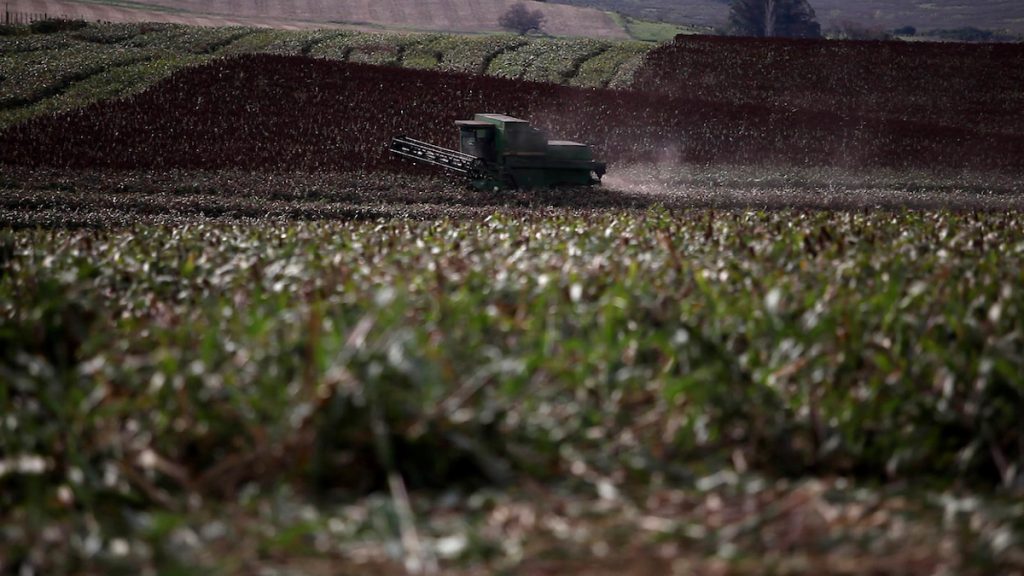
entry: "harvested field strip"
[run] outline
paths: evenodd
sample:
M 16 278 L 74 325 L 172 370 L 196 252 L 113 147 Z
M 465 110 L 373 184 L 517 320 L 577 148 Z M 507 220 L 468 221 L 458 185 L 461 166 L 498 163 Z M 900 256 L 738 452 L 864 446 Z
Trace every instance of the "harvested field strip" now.
M 0 162 L 74 168 L 82 167 L 289 170 L 423 170 L 391 159 L 386 150 L 393 134 L 410 133 L 445 146 L 456 146 L 452 122 L 480 111 L 500 111 L 529 118 L 555 136 L 593 143 L 600 156 L 615 164 L 638 162 L 810 165 L 853 167 L 919 167 L 923 168 L 1024 171 L 1024 135 L 983 134 L 966 127 L 947 128 L 913 120 L 873 120 L 843 112 L 802 111 L 750 105 L 730 105 L 657 94 L 578 89 L 557 85 L 413 70 L 398 74 L 392 69 L 303 58 L 262 55 L 217 62 L 181 72 L 141 94 L 119 102 L 101 104 L 53 118 L 37 118 L 0 132 Z

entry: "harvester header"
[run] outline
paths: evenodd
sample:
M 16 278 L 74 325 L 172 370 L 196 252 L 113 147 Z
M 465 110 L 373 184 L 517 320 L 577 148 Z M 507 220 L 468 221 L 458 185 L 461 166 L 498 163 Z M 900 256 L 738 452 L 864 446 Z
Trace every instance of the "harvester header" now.
M 564 185 L 597 185 L 606 171 L 606 164 L 594 160 L 592 150 L 588 145 L 569 141 L 548 140 L 545 134 L 524 120 L 501 114 L 476 114 L 472 120 L 460 120 L 455 123 L 459 131 L 460 151 L 451 150 L 404 136 L 394 137 L 390 150 L 394 154 L 420 162 L 432 164 L 467 177 L 475 187 L 482 189 L 505 188 L 537 188 Z

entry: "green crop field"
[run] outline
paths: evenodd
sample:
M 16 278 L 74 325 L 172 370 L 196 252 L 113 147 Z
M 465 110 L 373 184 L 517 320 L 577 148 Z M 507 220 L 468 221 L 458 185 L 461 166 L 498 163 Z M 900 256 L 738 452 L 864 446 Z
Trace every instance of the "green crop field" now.
M 622 26 L 633 39 L 645 42 L 664 42 L 671 41 L 677 34 L 687 34 L 710 33 L 714 30 L 708 26 L 685 26 L 668 22 L 655 21 L 640 19 L 617 13 L 611 16 Z
M 1020 569 L 1024 508 L 1009 497 L 1022 478 L 1013 461 L 1022 448 L 1024 226 L 1013 213 L 693 210 L 693 200 L 610 192 L 565 205 L 563 192 L 483 195 L 415 179 L 364 175 L 267 179 L 237 174 L 15 174 L 4 183 L 0 248 L 0 344 L 3 546 L 7 567 L 24 562 L 48 573 L 108 573 L 152 568 L 244 572 L 253 566 L 313 575 L 347 570 L 389 573 L 436 564 L 451 573 L 545 573 L 546 567 L 593 573 L 662 573 L 673 566 L 735 574 L 848 572 L 850 565 L 880 573 L 1005 573 Z M 689 187 L 750 189 L 742 198 L 793 197 L 818 185 L 759 173 L 708 173 L 688 180 Z M 897 176 L 823 175 L 855 200 L 875 185 L 913 196 Z M 980 184 L 948 180 L 951 191 Z
M 40 114 L 69 110 L 101 100 L 137 93 L 177 70 L 216 58 L 251 53 L 295 54 L 355 62 L 497 75 L 591 87 L 627 87 L 652 44 L 585 39 L 555 39 L 497 35 L 459 36 L 435 34 L 404 34 L 333 31 L 292 31 L 239 28 L 207 28 L 162 24 L 91 24 L 84 29 L 48 34 L 30 34 L 28 28 L 15 28 L 16 35 L 0 36 L 0 128 Z

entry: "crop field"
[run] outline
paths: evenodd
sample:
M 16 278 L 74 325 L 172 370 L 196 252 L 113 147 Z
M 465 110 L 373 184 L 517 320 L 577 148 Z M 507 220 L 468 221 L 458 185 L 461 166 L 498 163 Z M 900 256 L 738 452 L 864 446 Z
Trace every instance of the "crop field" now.
M 977 489 L 1015 483 L 1020 449 L 1021 278 L 1024 231 L 1014 214 L 681 212 L 653 211 L 503 215 L 461 220 L 350 219 L 289 223 L 262 216 L 231 222 L 193 216 L 169 226 L 111 224 L 105 231 L 25 231 L 5 235 L 3 362 L 5 389 L 5 557 L 53 572 L 179 563 L 210 566 L 289 565 L 315 559 L 376 565 L 397 561 L 388 544 L 398 539 L 401 507 L 386 495 L 389 479 L 404 478 L 424 555 L 453 571 L 510 568 L 537 574 L 549 566 L 601 566 L 605 556 L 643 574 L 681 565 L 732 572 L 846 573 L 863 554 L 877 573 L 986 573 L 1019 570 L 1020 505 Z
M 178 70 L 218 58 L 247 54 L 307 55 L 327 59 L 479 74 L 512 75 L 509 65 L 492 65 L 498 58 L 515 62 L 514 77 L 530 80 L 556 81 L 582 87 L 627 88 L 652 46 L 644 43 L 577 39 L 541 39 L 504 35 L 458 36 L 435 34 L 397 34 L 331 30 L 297 31 L 232 27 L 206 28 L 166 24 L 93 24 L 81 30 L 50 34 L 22 34 L 0 37 L 0 128 L 38 115 L 71 110 L 97 101 L 127 96 L 141 91 Z
M 296 57 L 258 55 L 213 63 L 172 77 L 131 98 L 21 123 L 0 134 L 0 162 L 34 166 L 178 169 L 260 168 L 264 169 L 339 170 L 364 169 L 419 170 L 396 163 L 386 152 L 391 136 L 405 132 L 449 146 L 455 145 L 452 122 L 480 110 L 495 109 L 530 119 L 555 134 L 592 143 L 603 157 L 622 164 L 641 162 L 763 164 L 1019 171 L 1024 165 L 1024 132 L 990 130 L 951 114 L 950 106 L 973 104 L 970 96 L 944 107 L 938 124 L 927 123 L 931 113 L 902 117 L 796 108 L 782 96 L 770 106 L 729 100 L 729 91 L 715 101 L 659 92 L 656 87 L 643 92 L 593 90 L 515 80 L 411 70 L 399 75 L 389 68 Z M 997 92 L 991 114 L 1013 114 L 1004 127 L 1011 130 L 1021 111 L 1004 112 Z M 246 92 L 246 100 L 231 97 Z
M 1024 50 L 1018 45 L 985 45 L 885 42 L 779 42 L 719 37 L 682 37 L 653 51 L 634 86 L 639 90 L 740 105 L 765 105 L 789 109 L 834 111 L 897 122 L 910 121 L 932 126 L 967 127 L 990 133 L 1020 134 L 1024 131 L 1023 94 L 1019 88 L 1024 81 Z
M 516 2 L 511 0 L 303 0 L 298 2 L 289 0 L 111 0 L 8 0 L 6 8 L 16 12 L 63 15 L 91 21 L 120 22 L 155 22 L 223 26 L 253 26 L 277 28 L 349 27 L 380 28 L 457 33 L 492 33 L 500 31 L 499 18 Z M 545 16 L 544 30 L 552 35 L 624 40 L 630 38 L 623 26 L 609 14 L 601 10 L 526 0 L 532 10 L 540 10 Z
M 650 49 L 635 43 L 422 34 L 401 37 L 337 30 L 299 32 L 124 25 L 2 39 L 4 114 L 0 137 L 0 572 L 35 574 L 741 574 L 1024 574 L 1024 187 L 1024 108 L 1019 106 L 1024 47 L 688 39 Z M 589 142 L 610 167 L 602 187 L 478 192 L 463 182 L 387 156 L 388 141 L 399 133 L 455 147 L 454 121 L 485 110 L 523 116 L 557 137 Z M 100 58 L 59 59 L 82 43 Z

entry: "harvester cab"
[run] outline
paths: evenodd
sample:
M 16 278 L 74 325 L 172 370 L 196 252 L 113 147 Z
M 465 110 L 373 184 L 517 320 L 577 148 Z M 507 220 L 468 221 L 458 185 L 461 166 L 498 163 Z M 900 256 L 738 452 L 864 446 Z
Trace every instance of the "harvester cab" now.
M 565 141 L 550 141 L 543 132 L 531 126 L 527 121 L 500 114 L 476 114 L 473 120 L 461 120 L 456 122 L 459 132 L 460 151 L 451 150 L 404 136 L 394 137 L 390 150 L 394 154 L 420 162 L 428 163 L 464 175 L 477 189 L 516 188 L 538 188 L 562 185 L 597 185 L 606 171 L 606 164 L 594 160 L 591 148 L 584 144 Z

